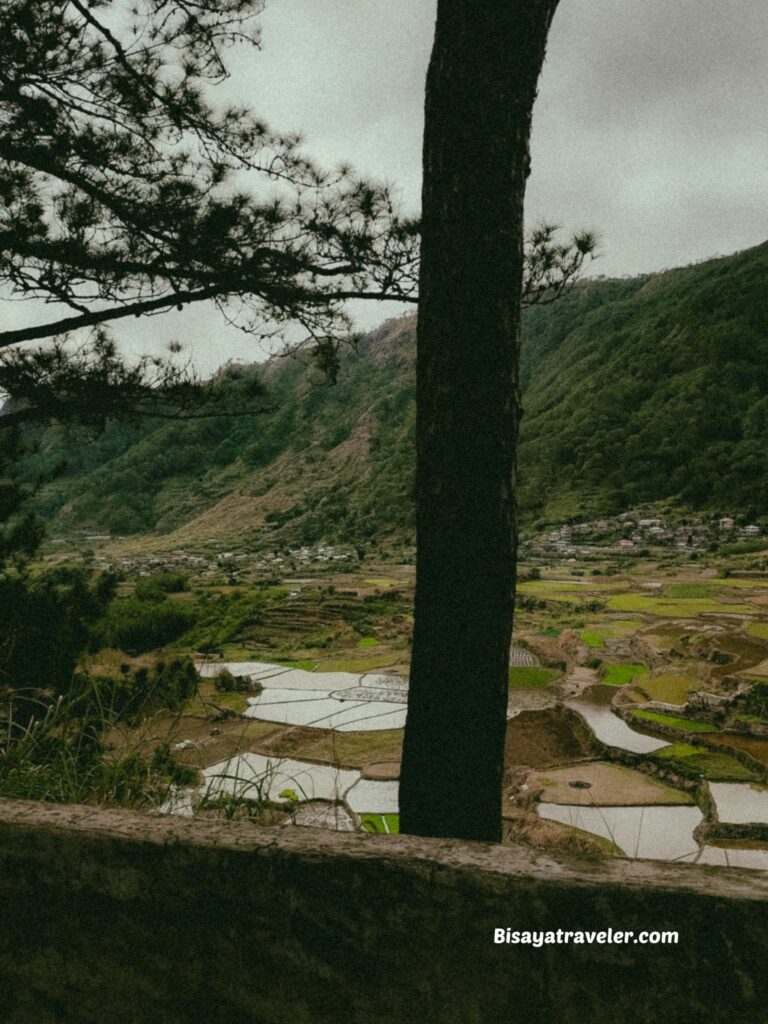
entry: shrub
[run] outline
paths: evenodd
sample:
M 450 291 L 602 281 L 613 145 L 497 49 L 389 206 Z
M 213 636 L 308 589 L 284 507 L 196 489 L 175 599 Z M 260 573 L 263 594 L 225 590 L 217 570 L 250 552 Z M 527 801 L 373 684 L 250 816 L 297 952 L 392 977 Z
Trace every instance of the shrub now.
M 167 594 L 185 591 L 188 587 L 188 578 L 186 574 L 179 572 L 159 573 L 149 577 L 139 579 L 136 584 L 134 592 L 136 597 L 142 600 L 158 601 L 164 599 Z
M 85 719 L 106 720 L 134 719 L 159 709 L 179 710 L 196 694 L 198 679 L 193 663 L 186 658 L 176 658 L 168 661 L 160 660 L 150 668 L 142 666 L 134 671 L 123 672 L 120 676 L 91 676 L 81 673 L 74 677 L 71 694 L 72 712 Z
M 746 713 L 768 721 L 768 683 L 759 682 L 754 684 L 747 694 L 742 699 L 741 706 Z
M 214 682 L 215 689 L 220 692 L 234 692 L 236 689 L 236 679 L 228 669 L 224 668 L 216 675 Z
M 47 706 L 39 705 L 36 717 L 22 726 L 14 712 L 16 703 L 13 698 L 7 716 L 0 715 L 0 747 L 4 751 L 0 761 L 0 792 L 4 797 L 71 803 L 118 804 L 128 806 L 158 806 L 170 793 L 172 785 L 187 785 L 195 780 L 196 772 L 175 763 L 168 748 L 157 750 L 151 760 L 146 760 L 134 749 L 116 757 L 110 753 L 103 740 L 104 729 L 110 724 L 109 719 L 93 716 L 83 719 L 75 699 L 64 697 Z
M 168 601 L 152 602 L 133 597 L 114 601 L 99 625 L 97 637 L 102 646 L 117 647 L 132 655 L 139 654 L 162 646 L 176 639 L 193 625 L 197 616 L 194 608 Z
M 114 595 L 115 579 L 107 575 L 92 581 L 87 571 L 64 568 L 34 576 L 27 572 L 8 572 L 0 575 L 0 683 L 19 689 L 33 689 L 46 688 L 61 693 L 68 688 L 79 656 L 92 637 L 95 625 Z

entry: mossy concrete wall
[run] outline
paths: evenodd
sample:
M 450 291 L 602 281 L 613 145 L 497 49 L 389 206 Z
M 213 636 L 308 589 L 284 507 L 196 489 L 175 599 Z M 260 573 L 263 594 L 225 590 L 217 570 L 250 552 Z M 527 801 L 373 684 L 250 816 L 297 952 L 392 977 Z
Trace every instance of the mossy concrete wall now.
M 462 843 L 192 821 L 78 807 L 0 801 L 0 1020 L 5 1024 L 192 1024 L 432 1024 L 675 1024 L 685 1022 L 760 1024 L 768 1019 L 768 875 L 713 868 L 624 861 L 564 864 L 523 850 Z M 493 943 L 496 928 L 678 930 L 679 946 L 546 946 L 542 949 Z

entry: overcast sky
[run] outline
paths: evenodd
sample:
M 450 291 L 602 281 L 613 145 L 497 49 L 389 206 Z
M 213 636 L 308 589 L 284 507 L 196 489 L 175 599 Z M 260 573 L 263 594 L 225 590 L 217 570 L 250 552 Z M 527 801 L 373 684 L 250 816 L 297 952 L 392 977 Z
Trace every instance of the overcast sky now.
M 534 118 L 533 161 L 527 201 L 528 224 L 547 218 L 571 230 L 590 227 L 599 234 L 601 257 L 593 271 L 611 276 L 658 270 L 752 246 L 768 238 L 768 3 L 764 0 L 562 0 L 553 27 Z M 269 0 L 261 20 L 264 42 L 260 54 L 244 48 L 233 51 L 233 77 L 224 87 L 228 97 L 246 102 L 277 129 L 302 131 L 308 152 L 323 164 L 351 160 L 360 172 L 394 183 L 408 212 L 418 212 L 423 90 L 436 10 L 434 0 Z M 174 336 L 185 343 L 202 369 L 209 371 L 229 357 L 259 357 L 248 340 L 223 324 L 215 312 L 197 309 L 132 324 L 118 333 L 135 348 L 159 348 Z M 371 328 L 398 309 L 364 303 L 360 325 Z

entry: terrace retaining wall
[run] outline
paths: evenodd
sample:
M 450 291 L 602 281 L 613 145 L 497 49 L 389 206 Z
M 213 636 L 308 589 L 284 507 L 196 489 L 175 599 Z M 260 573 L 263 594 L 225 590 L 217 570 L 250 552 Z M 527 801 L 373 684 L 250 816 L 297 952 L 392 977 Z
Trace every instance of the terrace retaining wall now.
M 636 731 L 642 730 L 644 725 L 649 734 L 664 736 L 672 742 L 691 744 L 704 747 L 714 753 L 725 752 L 735 760 L 764 778 L 768 778 L 768 766 L 746 751 L 734 746 L 714 743 L 709 739 L 710 733 L 692 732 L 660 722 L 638 719 L 633 716 L 631 706 L 612 703 L 612 710 Z M 729 732 L 720 732 L 719 735 L 727 737 Z M 645 705 L 636 710 L 649 710 Z M 749 735 L 732 733 L 732 735 Z M 685 717 L 678 714 L 677 717 Z
M 0 801 L 0 1018 L 4 1024 L 187 1024 L 399 1024 L 582 1024 L 676 1024 L 697 1019 L 712 1024 L 763 1024 L 768 1018 L 768 874 L 638 861 L 559 862 L 523 849 L 444 841 L 188 820 L 97 809 Z M 530 946 L 494 945 L 493 930 L 499 926 L 517 929 L 678 930 L 679 946 L 624 945 Z

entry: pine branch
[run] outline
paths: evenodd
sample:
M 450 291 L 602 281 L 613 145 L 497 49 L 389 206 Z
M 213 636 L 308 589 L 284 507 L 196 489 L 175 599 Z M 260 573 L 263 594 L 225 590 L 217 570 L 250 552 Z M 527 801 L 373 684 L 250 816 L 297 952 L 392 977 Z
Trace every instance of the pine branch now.
M 0 332 L 0 349 L 19 343 L 65 335 L 72 331 L 90 327 L 118 319 L 133 316 L 138 317 L 161 309 L 180 308 L 184 305 L 213 298 L 222 294 L 221 289 L 215 287 L 194 292 L 182 292 L 102 310 L 96 310 L 78 317 L 70 317 L 46 324 L 12 331 Z

